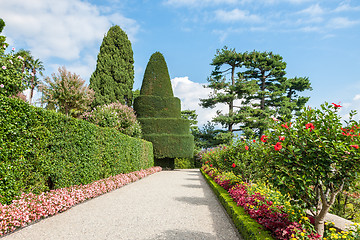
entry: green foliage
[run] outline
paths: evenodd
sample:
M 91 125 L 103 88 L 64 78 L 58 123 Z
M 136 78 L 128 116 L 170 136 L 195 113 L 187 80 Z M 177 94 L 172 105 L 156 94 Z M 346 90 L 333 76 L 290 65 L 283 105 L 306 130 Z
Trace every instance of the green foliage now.
M 22 192 L 29 192 L 38 193 L 52 189 L 67 187 L 74 185 L 85 184 L 114 175 L 151 167 L 154 163 L 152 144 L 143 140 L 129 137 L 111 128 L 102 128 L 85 121 L 68 117 L 56 112 L 33 107 L 26 103 L 17 99 L 0 96 L 0 160 L 0 199 L 1 203 L 8 203 Z
M 5 45 L 6 48 L 7 46 L 7 45 L 5 41 L 6 41 L 6 37 L 5 36 L 1 36 L 0 34 L 0 47 L 3 47 Z M 1 33 L 5 26 L 5 21 L 4 23 L 3 19 L 0 18 L 0 33 Z
M 253 219 L 245 212 L 244 208 L 238 206 L 233 200 L 227 191 L 216 183 L 205 173 L 201 170 L 204 177 L 228 213 L 232 219 L 236 227 L 241 235 L 244 239 L 255 240 L 271 240 L 274 238 L 264 228 Z
M 214 90 L 207 99 L 201 99 L 201 105 L 206 108 L 214 108 L 217 104 L 222 103 L 228 105 L 229 109 L 226 114 L 218 110 L 218 114 L 212 121 L 220 124 L 230 132 L 241 131 L 248 137 L 256 133 L 259 137 L 266 130 L 271 122 L 269 121 L 270 117 L 277 117 L 283 119 L 287 119 L 291 118 L 293 113 L 299 112 L 309 98 L 298 96 L 297 93 L 306 90 L 311 90 L 309 79 L 304 77 L 297 77 L 290 79 L 285 78 L 285 71 L 286 65 L 281 56 L 270 52 L 260 52 L 254 51 L 250 52 L 238 53 L 233 49 L 229 49 L 225 47 L 218 51 L 211 63 L 215 68 L 210 78 L 207 87 Z M 230 73 L 230 79 L 226 79 L 227 73 Z
M 141 129 L 140 124 L 137 120 L 133 109 L 118 102 L 102 106 L 96 108 L 90 112 L 87 112 L 81 115 L 81 118 L 102 127 L 108 127 L 113 128 L 120 132 L 129 136 L 136 137 L 141 137 Z
M 77 117 L 89 108 L 94 98 L 94 92 L 86 86 L 84 86 L 85 81 L 80 76 L 73 73 L 67 71 L 65 67 L 59 68 L 59 74 L 52 73 L 52 80 L 48 76 L 44 80 L 44 84 L 39 87 L 42 92 L 42 97 L 41 101 L 49 106 L 54 107 L 60 112 L 70 116 Z
M 142 86 L 141 85 L 140 95 L 154 96 L 167 97 L 173 97 L 173 93 L 169 74 L 166 62 L 163 56 L 160 52 L 155 52 L 150 58 L 145 71 Z
M 340 106 L 336 104 L 330 105 L 326 103 L 321 105 L 321 109 L 305 109 L 293 123 L 276 123 L 272 131 L 268 132 L 269 140 L 269 144 L 275 145 L 274 151 L 270 151 L 267 159 L 268 163 L 270 179 L 281 191 L 287 192 L 295 199 L 300 199 L 314 213 L 316 222 L 315 226 L 319 234 L 323 235 L 323 219 L 335 201 L 336 197 L 343 189 L 355 184 L 356 178 L 360 172 L 360 158 L 358 152 L 359 144 L 360 146 L 359 133 L 360 123 L 353 120 L 354 112 L 350 112 L 350 119 L 344 127 L 340 117 L 337 113 Z M 285 137 L 284 141 L 279 141 L 279 136 Z
M 26 89 L 26 85 L 23 79 L 27 75 L 20 72 L 21 67 L 23 63 L 23 59 L 16 57 L 14 50 L 12 50 L 8 53 L 5 53 L 6 45 L 0 47 L 0 96 L 14 96 Z
M 160 166 L 165 167 L 174 168 L 174 158 L 188 157 L 192 157 L 194 145 L 193 137 L 190 133 L 188 120 L 181 119 L 181 104 L 180 99 L 173 97 L 172 87 L 165 60 L 161 53 L 155 52 L 150 58 L 145 72 L 140 94 L 134 101 L 134 106 L 138 119 L 142 126 L 143 134 L 144 139 L 153 143 L 155 160 Z
M 193 136 L 190 134 L 172 134 L 159 133 L 155 134 L 143 134 L 143 139 L 144 139 L 153 143 L 154 153 L 155 158 L 160 158 L 193 157 Z
M 195 165 L 194 158 L 175 158 L 175 168 L 178 169 L 190 169 L 195 168 Z
M 111 27 L 103 39 L 97 59 L 96 69 L 90 79 L 90 88 L 95 91 L 95 99 L 92 104 L 92 107 L 108 104 L 119 101 L 121 103 L 131 106 L 133 100 L 132 91 L 134 80 L 134 66 L 133 53 L 131 43 L 128 39 L 127 34 L 118 26 L 116 25 Z
M 188 134 L 189 132 L 189 123 L 187 120 L 178 118 L 139 118 L 140 123 L 143 127 L 143 131 L 149 134 L 163 133 L 168 134 Z
M 179 98 L 173 97 L 164 97 L 149 95 L 151 96 L 145 95 L 141 95 L 134 100 L 134 109 L 136 112 L 138 118 L 180 118 L 181 114 L 181 103 Z

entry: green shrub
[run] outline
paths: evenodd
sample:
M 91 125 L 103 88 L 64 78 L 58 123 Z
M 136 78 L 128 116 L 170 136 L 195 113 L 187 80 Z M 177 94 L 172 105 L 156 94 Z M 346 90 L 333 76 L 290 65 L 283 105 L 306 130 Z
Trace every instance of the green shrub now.
M 115 102 L 110 104 L 101 106 L 96 108 L 90 112 L 87 112 L 82 115 L 81 118 L 102 127 L 108 127 L 113 128 L 124 134 L 134 137 L 141 137 L 141 128 L 140 124 L 137 120 L 133 109 L 132 108 L 122 104 L 119 102 Z
M 20 100 L 0 96 L 0 160 L 0 203 L 8 203 L 22 192 L 30 192 L 38 193 L 52 189 L 67 187 L 74 185 L 84 184 L 114 175 L 151 167 L 154 163 L 152 144 L 143 140 L 130 137 L 123 134 L 112 128 L 103 128 L 79 119 L 75 119 L 53 111 L 49 111 L 31 106 Z
M 195 166 L 194 159 L 192 158 L 175 158 L 175 168 L 178 169 L 190 169 L 195 168 Z
M 154 151 L 154 156 L 161 167 L 174 168 L 174 158 L 192 157 L 194 148 L 194 139 L 190 132 L 190 126 L 188 120 L 181 119 L 181 100 L 173 96 L 170 78 L 165 60 L 161 53 L 157 52 L 151 56 L 146 68 L 139 96 L 134 101 L 134 106 L 138 119 L 142 126 L 144 139 L 153 143 Z

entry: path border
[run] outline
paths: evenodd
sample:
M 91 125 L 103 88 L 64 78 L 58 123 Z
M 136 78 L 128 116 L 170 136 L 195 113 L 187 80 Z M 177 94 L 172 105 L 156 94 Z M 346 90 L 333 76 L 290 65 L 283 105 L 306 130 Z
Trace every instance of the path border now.
M 213 191 L 229 215 L 238 231 L 242 237 L 246 240 L 274 240 L 274 239 L 267 230 L 253 219 L 245 212 L 244 208 L 238 206 L 233 200 L 225 189 L 220 186 L 209 176 L 201 168 L 200 170 L 206 181 Z

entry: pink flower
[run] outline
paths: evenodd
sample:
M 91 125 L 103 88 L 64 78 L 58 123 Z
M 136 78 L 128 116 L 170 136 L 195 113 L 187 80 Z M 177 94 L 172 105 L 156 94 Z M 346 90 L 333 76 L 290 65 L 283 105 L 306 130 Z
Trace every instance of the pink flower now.
M 274 144 L 274 147 L 275 151 L 280 151 L 278 150 L 282 149 L 282 147 L 281 142 L 277 142 L 275 146 Z
M 250 148 L 247 146 L 245 146 L 245 149 L 248 150 Z
M 285 139 L 285 137 L 281 136 L 279 136 L 279 141 L 284 141 Z
M 275 121 L 279 121 L 277 118 L 273 117 L 272 116 L 272 120 Z
M 12 51 L 15 51 L 15 48 L 13 46 Z
M 2 84 L 0 84 L 0 88 L 4 88 L 4 85 Z M 1 148 L 0 147 L 0 149 L 1 149 Z
M 1 68 L 5 70 L 6 68 L 6 66 L 1 66 L 3 67 Z

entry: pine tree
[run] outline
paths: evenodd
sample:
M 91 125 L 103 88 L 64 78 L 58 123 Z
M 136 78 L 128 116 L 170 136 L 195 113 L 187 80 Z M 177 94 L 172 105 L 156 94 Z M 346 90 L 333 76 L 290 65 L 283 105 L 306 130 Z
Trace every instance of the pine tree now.
M 155 164 L 167 168 L 174 168 L 174 159 L 184 157 L 193 157 L 194 141 L 189 129 L 190 124 L 189 121 L 181 118 L 181 103 L 179 98 L 174 97 L 171 84 L 170 78 L 165 60 L 161 53 L 155 52 L 150 58 L 146 68 L 139 96 L 134 101 L 134 109 L 136 112 L 138 120 L 141 124 L 144 139 L 153 143 Z
M 209 80 L 209 85 L 205 86 L 214 90 L 207 99 L 201 99 L 201 106 L 208 108 L 213 108 L 220 103 L 227 104 L 229 108 L 228 112 L 224 113 L 218 111 L 216 117 L 211 121 L 215 123 L 220 123 L 223 127 L 227 128 L 227 132 L 241 131 L 246 135 L 261 135 L 267 129 L 272 117 L 280 118 L 284 120 L 289 119 L 303 107 L 309 98 L 300 96 L 296 93 L 306 90 L 311 90 L 309 79 L 305 77 L 297 77 L 289 79 L 285 77 L 285 73 L 286 64 L 281 56 L 270 52 L 259 52 L 255 51 L 251 52 L 238 53 L 233 49 L 229 49 L 225 46 L 222 50 L 218 50 L 211 64 L 216 66 Z M 225 77 L 230 73 L 230 79 Z
M 111 27 L 103 39 L 97 59 L 96 69 L 90 79 L 90 85 L 89 87 L 95 91 L 95 99 L 92 104 L 93 107 L 119 101 L 121 103 L 130 106 L 132 105 L 132 91 L 134 80 L 133 52 L 132 50 L 131 43 L 128 39 L 127 34 L 118 26 L 116 25 Z

